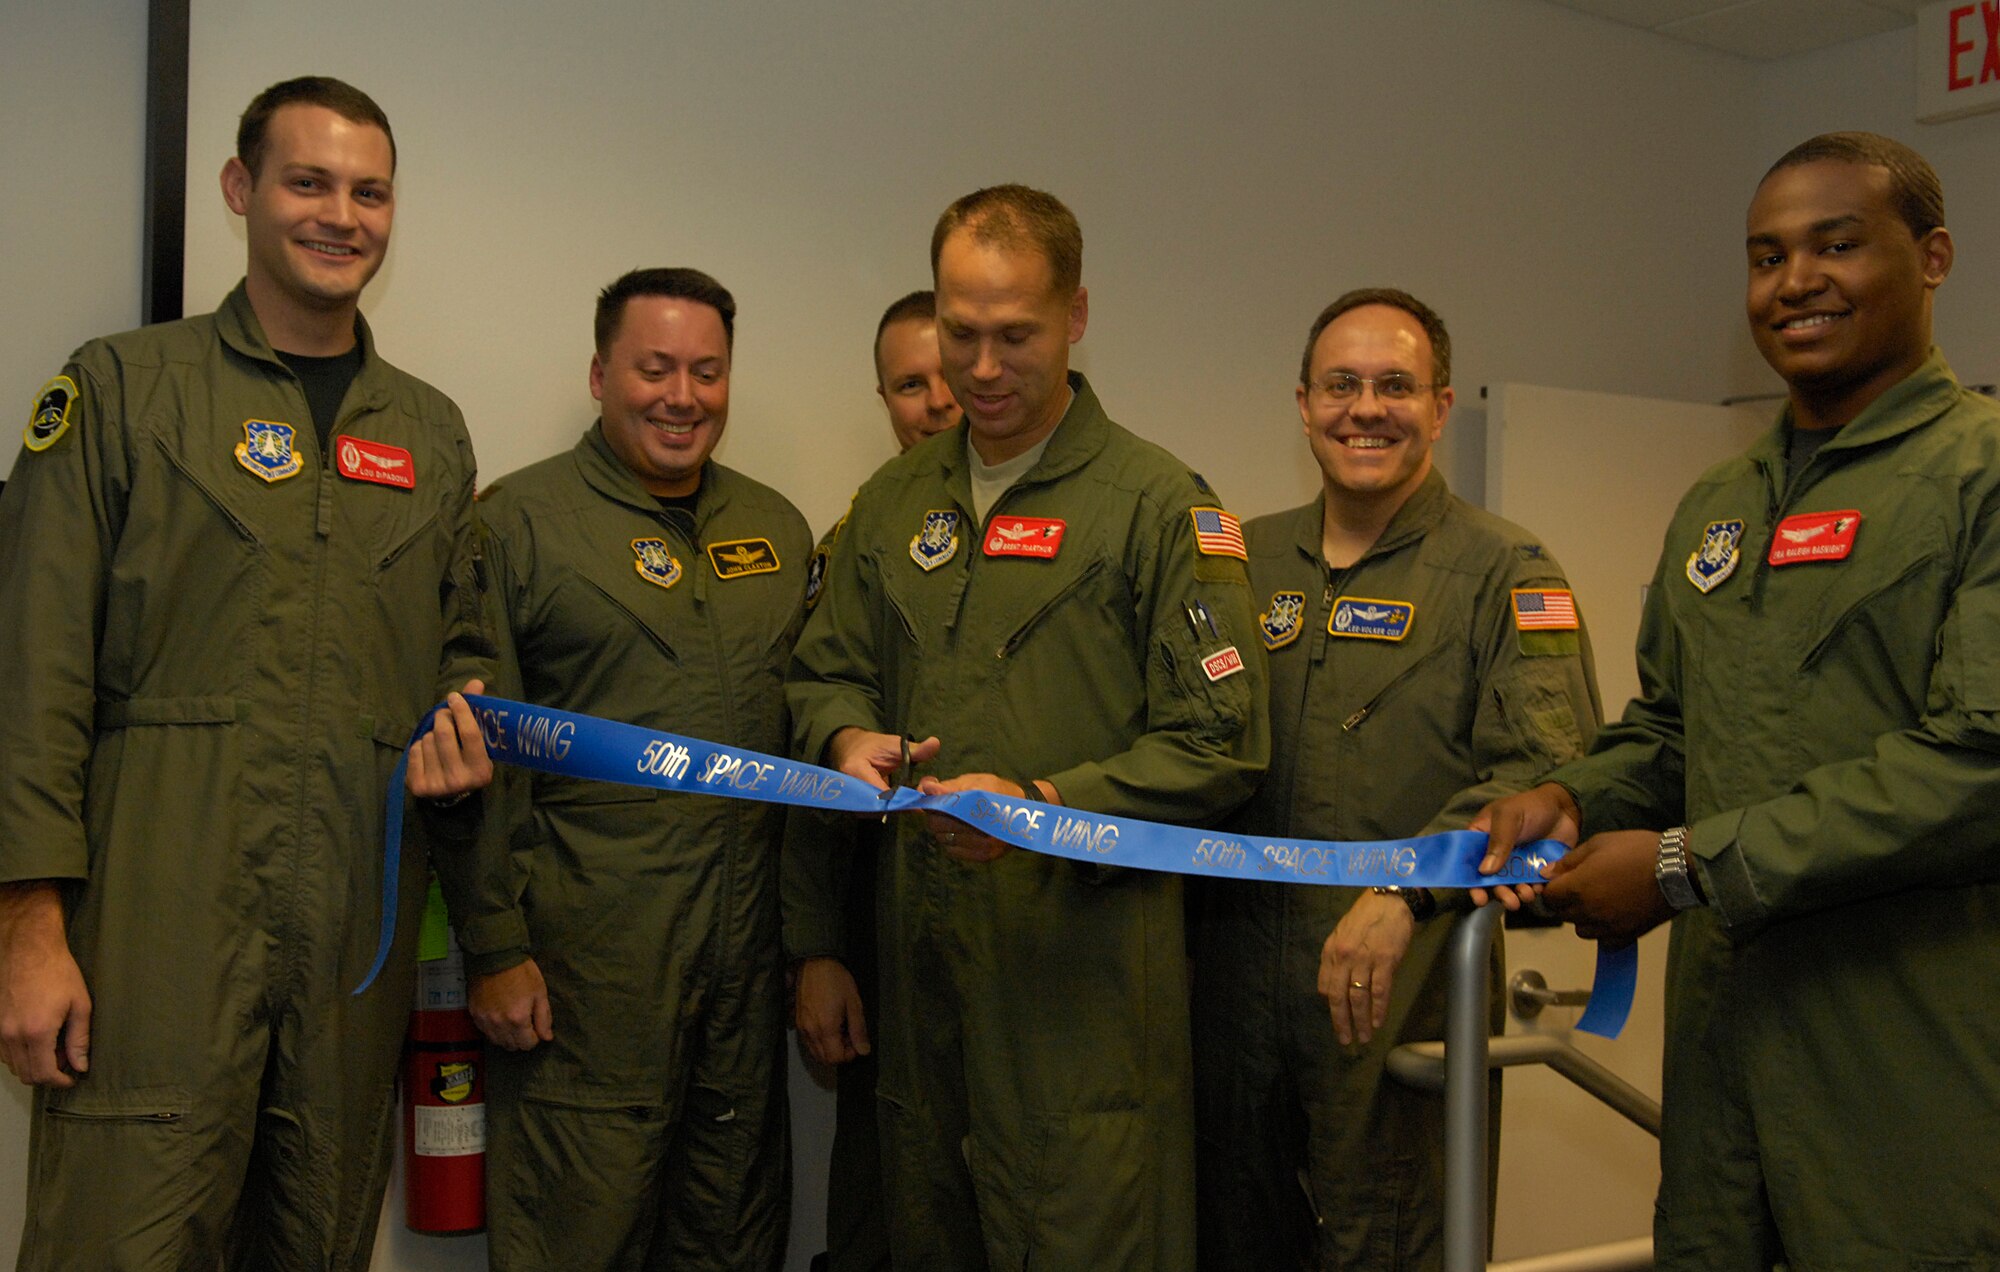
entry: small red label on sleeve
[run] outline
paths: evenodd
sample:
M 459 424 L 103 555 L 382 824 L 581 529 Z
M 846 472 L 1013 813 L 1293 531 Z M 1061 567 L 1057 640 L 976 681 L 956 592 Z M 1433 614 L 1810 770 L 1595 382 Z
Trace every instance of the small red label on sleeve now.
M 994 518 L 989 524 L 983 547 L 984 554 L 993 557 L 1024 557 L 1048 560 L 1056 557 L 1067 524 L 1063 520 L 1012 516 Z
M 336 440 L 335 448 L 337 472 L 350 479 L 414 490 L 415 482 L 413 459 L 410 451 L 392 445 L 341 435 Z
M 1244 664 L 1238 649 L 1231 645 L 1205 657 L 1201 664 L 1208 679 L 1213 683 L 1243 670 Z
M 1844 560 L 1852 553 L 1862 515 L 1856 509 L 1802 514 L 1785 518 L 1776 526 L 1767 560 L 1774 567 L 1807 562 Z

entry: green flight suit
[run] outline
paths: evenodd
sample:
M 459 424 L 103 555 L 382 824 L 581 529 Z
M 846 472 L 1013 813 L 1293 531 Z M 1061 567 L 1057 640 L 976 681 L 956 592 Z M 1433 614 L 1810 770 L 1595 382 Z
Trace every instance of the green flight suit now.
M 367 1266 L 393 1144 L 393 1074 L 415 987 L 412 943 L 426 892 L 422 851 L 403 856 L 397 948 L 370 992 L 350 997 L 374 957 L 382 911 L 384 790 L 414 724 L 491 654 L 478 598 L 472 452 L 459 411 L 441 393 L 382 362 L 361 322 L 362 362 L 333 428 L 336 453 L 352 438 L 373 448 L 410 487 L 351 479 L 319 445 L 301 384 L 272 352 L 240 285 L 216 313 L 92 341 L 68 364 L 69 424 L 32 429 L 0 507 L 0 758 L 0 880 L 67 879 L 68 938 L 93 998 L 90 1070 L 73 1089 L 37 1091 L 22 1268 L 216 1267 L 311 1269 Z
M 1568 589 L 1559 566 L 1528 532 L 1457 499 L 1433 470 L 1358 563 L 1331 571 L 1322 558 L 1323 501 L 1249 522 L 1250 572 L 1270 661 L 1273 761 L 1262 787 L 1231 825 L 1245 834 L 1321 840 L 1381 840 L 1462 828 L 1488 800 L 1524 788 L 1552 765 L 1582 754 L 1601 712 L 1581 630 L 1520 630 L 1512 601 L 1514 589 Z M 1444 1037 L 1448 980 L 1444 959 L 1464 894 L 1438 894 L 1447 908 L 1420 925 L 1396 974 L 1388 1021 L 1369 1044 L 1339 1045 L 1317 985 L 1322 945 L 1360 894 L 1351 888 L 1204 879 L 1194 886 L 1194 1007 L 1202 1268 L 1414 1269 L 1442 1267 L 1444 1105 L 1440 1095 L 1407 1088 L 1386 1074 L 1388 1052 L 1401 1044 Z M 1504 1025 L 1501 951 L 1494 943 L 1491 1021 L 1495 1033 Z M 1498 1072 L 1492 1080 L 1491 1156 L 1498 1159 Z M 1343 605 L 1376 614 L 1377 623 L 1338 623 Z M 1400 627 L 1378 621 L 1397 606 L 1412 607 Z
M 1961 388 L 1935 350 L 1928 362 L 1840 430 L 1786 485 L 1786 418 L 1743 456 L 1710 469 L 1683 499 L 1668 531 L 1639 632 L 1640 695 L 1585 758 L 1552 774 L 1579 798 L 1586 832 L 1689 826 L 1692 865 L 1710 903 L 1673 920 L 1668 971 L 1661 1187 L 1655 1220 L 1658 1268 L 1867 1270 L 2000 1268 L 2000 839 L 1993 816 L 2000 807 L 2000 409 Z M 1858 527 L 1812 514 L 1858 513 Z
M 496 1269 L 777 1268 L 784 1253 L 789 1201 L 782 968 L 778 926 L 777 853 L 786 810 L 779 804 L 664 792 L 509 769 L 498 793 L 507 834 L 488 837 L 477 894 L 453 900 L 474 971 L 500 970 L 531 949 L 548 985 L 555 1037 L 524 1054 L 489 1049 L 489 1233 Z M 502 611 L 502 681 L 527 701 L 779 755 L 789 740 L 781 677 L 798 629 L 811 535 L 801 515 L 777 492 L 714 462 L 703 468 L 692 539 L 612 452 L 598 424 L 571 450 L 504 478 L 481 497 L 494 604 Z
M 991 508 L 985 529 L 972 524 L 965 427 L 922 443 L 878 472 L 859 492 L 789 675 L 798 753 L 817 760 L 844 726 L 943 740 L 930 772 L 1047 780 L 1075 808 L 1174 822 L 1211 822 L 1247 797 L 1268 758 L 1263 659 L 1242 560 L 1198 541 L 1193 511 L 1217 503 L 1207 486 L 1164 452 L 1111 423 L 1081 375 L 1070 375 L 1075 399 L 1037 464 Z M 905 1267 L 1191 1268 L 1193 1261 L 1192 1122 L 1184 923 L 1177 875 L 1112 870 L 1019 851 L 980 866 L 948 858 L 914 817 L 898 819 L 879 863 L 882 1046 L 878 1096 L 893 1258 Z M 1041 555 L 1010 555 L 1000 530 L 1023 530 L 1022 517 Z M 1234 646 L 1242 669 L 1212 659 Z
M 882 1187 L 882 1162 L 875 1107 L 878 1070 L 879 1023 L 875 907 L 877 835 L 869 824 L 846 814 L 817 814 L 797 809 L 789 820 L 782 858 L 781 881 L 784 941 L 789 962 L 820 956 L 837 958 L 856 981 L 872 1051 L 835 1068 L 835 1131 L 828 1162 L 826 1218 L 827 1272 L 880 1272 L 890 1266 Z M 816 606 L 833 545 L 845 524 L 845 516 L 820 539 L 809 571 L 806 598 L 808 612 Z

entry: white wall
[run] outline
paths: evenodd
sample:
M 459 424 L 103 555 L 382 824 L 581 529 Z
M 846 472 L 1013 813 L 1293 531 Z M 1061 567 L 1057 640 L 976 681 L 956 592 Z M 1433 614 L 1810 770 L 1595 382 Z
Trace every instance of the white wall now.
M 343 75 L 375 93 L 397 123 L 403 160 L 396 248 L 367 305 L 386 353 L 459 399 L 491 477 L 568 444 L 592 414 L 584 383 L 594 290 L 632 265 L 695 263 L 731 285 L 741 302 L 735 410 L 724 460 L 782 488 L 822 527 L 890 448 L 869 380 L 868 342 L 882 304 L 926 280 L 928 226 L 947 200 L 982 183 L 1018 179 L 1056 190 L 1082 217 L 1093 321 L 1080 356 L 1114 415 L 1179 452 L 1246 515 L 1304 500 L 1314 486 L 1290 400 L 1300 342 L 1316 308 L 1347 286 L 1393 282 L 1428 298 L 1453 325 L 1461 386 L 1505 379 L 1706 401 L 1770 384 L 1741 330 L 1741 214 L 1756 175 L 1788 143 L 1829 126 L 1873 126 L 1913 140 L 1945 173 L 1963 258 L 1940 306 L 1942 339 L 1969 377 L 1999 378 L 1987 283 L 2000 249 L 1992 117 L 1919 130 L 1909 123 L 1906 38 L 1894 35 L 1767 69 L 1529 0 L 1464 0 L 1420 6 L 1380 0 L 1105 1 L 1101 3 L 864 0 L 842 5 L 625 0 L 572 4 L 352 1 L 336 8 L 194 0 L 187 279 L 190 309 L 210 308 L 241 272 L 242 238 L 214 192 L 239 109 L 265 83 L 305 71 Z M 8 169 L 0 355 L 19 408 L 80 338 L 136 322 L 144 7 L 140 0 L 0 1 L 0 150 Z M 25 1099 L 0 1097 L 0 1257 L 18 1224 Z M 475 1247 L 397 1240 L 382 1268 L 474 1267 Z M 1447 471 L 1475 493 L 1478 453 L 1458 447 Z M 795 1245 L 816 1249 L 816 1211 L 807 1211 Z
M 140 324 L 146 0 L 73 0 L 60 6 L 28 0 L 0 0 L 0 142 L 0 257 L 0 408 L 0 480 L 9 475 L 19 450 L 17 439 L 39 386 L 57 373 L 69 351 L 93 335 Z M 0 1073 L 0 1264 L 12 1261 L 23 1219 L 30 1098 L 27 1089 Z
M 0 480 L 10 473 L 33 397 L 73 348 L 92 336 L 140 325 L 146 0 L 75 0 L 58 6 L 29 0 L 0 0 L 0 170 L 8 174 L 0 189 L 0 287 L 0 418 Z
M 1430 299 L 1455 327 L 1461 384 L 1502 377 L 1655 395 L 1720 396 L 1735 385 L 1733 241 L 1755 152 L 1748 64 L 1528 0 L 1425 5 L 1282 0 L 987 4 L 956 0 L 817 6 L 762 0 L 730 4 L 422 5 L 356 0 L 341 8 L 346 39 L 311 63 L 373 91 L 397 123 L 403 159 L 396 249 L 368 304 L 387 351 L 461 401 L 490 477 L 568 444 L 592 415 L 584 381 L 593 290 L 634 264 L 694 263 L 721 277 L 741 301 L 732 432 L 722 457 L 785 490 L 822 527 L 888 450 L 868 377 L 872 324 L 887 300 L 928 280 L 927 231 L 948 200 L 979 185 L 1016 178 L 1057 191 L 1082 218 L 1093 319 L 1081 357 L 1114 415 L 1177 450 L 1246 513 L 1303 500 L 1314 486 L 1290 400 L 1304 330 L 1318 308 L 1346 286 L 1392 281 Z M 240 106 L 259 86 L 304 66 L 295 51 L 324 34 L 319 10 L 238 0 L 195 0 L 188 292 L 191 309 L 210 306 L 241 270 L 241 235 L 210 191 Z

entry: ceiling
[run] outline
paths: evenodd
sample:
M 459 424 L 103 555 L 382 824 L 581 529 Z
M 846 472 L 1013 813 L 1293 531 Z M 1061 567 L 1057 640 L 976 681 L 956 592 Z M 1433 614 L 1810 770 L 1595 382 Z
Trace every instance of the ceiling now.
M 1550 0 L 1557 5 L 1750 59 L 1773 60 L 1913 25 L 1917 12 L 1937 0 L 1736 0 L 1725 4 L 1716 0 Z

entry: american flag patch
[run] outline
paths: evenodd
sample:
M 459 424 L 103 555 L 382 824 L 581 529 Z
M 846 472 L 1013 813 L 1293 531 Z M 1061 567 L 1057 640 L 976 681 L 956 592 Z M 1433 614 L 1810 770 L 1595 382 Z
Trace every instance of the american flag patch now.
M 1516 622 L 1518 630 L 1575 630 L 1579 625 L 1572 591 L 1549 589 L 1515 589 L 1512 594 Z
M 1208 555 L 1226 555 L 1247 561 L 1247 551 L 1239 519 L 1220 508 L 1199 508 L 1191 510 L 1198 552 Z

